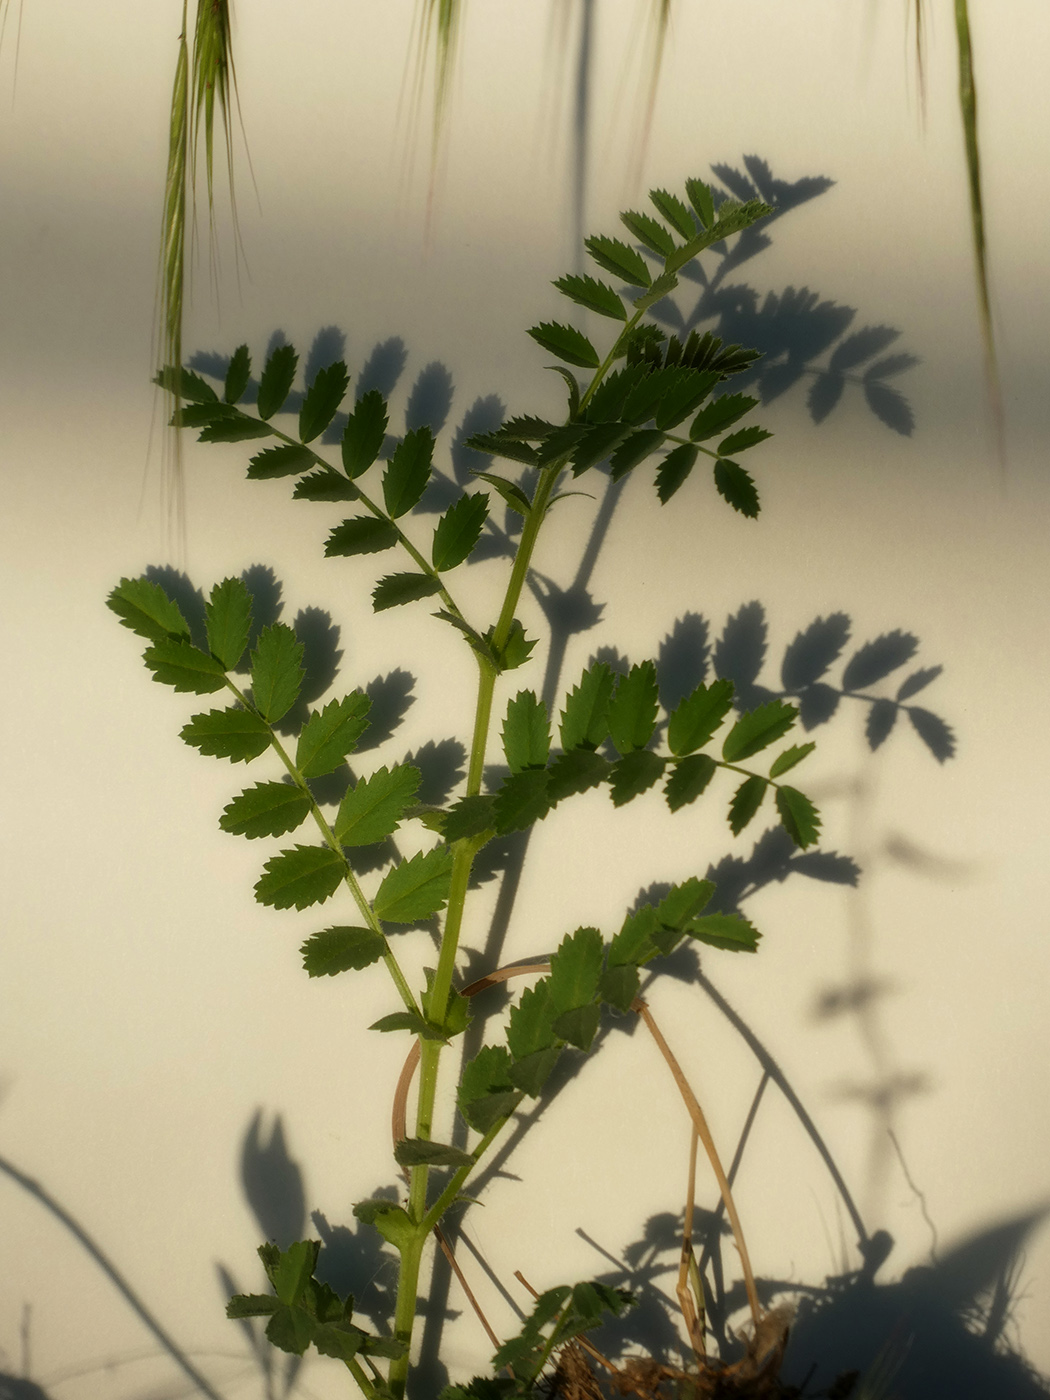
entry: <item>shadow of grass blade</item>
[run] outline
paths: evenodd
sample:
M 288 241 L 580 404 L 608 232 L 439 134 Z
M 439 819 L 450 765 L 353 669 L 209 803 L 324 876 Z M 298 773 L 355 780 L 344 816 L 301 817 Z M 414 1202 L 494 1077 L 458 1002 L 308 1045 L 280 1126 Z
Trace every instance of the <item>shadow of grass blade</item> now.
M 958 52 L 959 98 L 967 165 L 978 299 L 988 392 L 993 421 L 1000 472 L 1004 478 L 1006 468 L 1005 425 L 991 311 L 977 121 L 977 100 L 972 42 L 969 23 L 968 0 L 954 0 L 955 22 Z
M 23 0 L 19 0 L 15 32 L 15 48 L 12 83 L 12 99 L 17 87 L 17 79 L 20 53 L 23 13 Z M 0 50 L 2 50 L 9 11 L 9 0 L 0 0 Z
M 924 9 L 924 0 L 909 0 L 909 22 L 914 24 L 914 56 L 920 121 L 925 131 L 927 103 L 926 25 L 927 13 Z
M 636 150 L 632 179 L 636 185 L 641 181 L 645 158 L 648 150 L 671 16 L 672 0 L 648 0 L 648 24 L 644 48 L 646 56 L 644 61 L 648 74 L 644 68 L 640 79 L 645 86 L 641 101 L 642 108 L 641 129 Z

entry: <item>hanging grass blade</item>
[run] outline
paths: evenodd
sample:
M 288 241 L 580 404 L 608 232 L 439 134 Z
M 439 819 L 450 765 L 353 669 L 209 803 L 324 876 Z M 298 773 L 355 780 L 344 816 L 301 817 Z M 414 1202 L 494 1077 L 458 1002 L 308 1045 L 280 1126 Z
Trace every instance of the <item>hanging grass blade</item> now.
M 968 0 L 954 0 L 955 20 L 958 54 L 959 98 L 967 164 L 980 322 L 984 350 L 986 377 L 1001 476 L 1006 476 L 1005 424 L 991 311 L 977 120 L 977 102 L 972 41 L 969 24 Z
M 187 36 L 187 3 L 183 0 L 183 15 L 172 95 L 159 276 L 161 363 L 179 369 L 182 363 L 182 331 L 190 113 L 189 104 L 189 50 Z M 181 538 L 184 516 L 181 440 L 177 428 L 170 442 L 170 457 L 166 464 L 164 494 L 165 515 L 169 525 L 174 524 Z M 172 418 L 177 422 L 181 408 L 180 375 L 176 372 L 171 381 Z
M 198 0 L 191 54 L 188 31 L 188 0 L 183 0 L 181 32 L 172 94 L 159 279 L 159 333 L 162 351 L 160 363 L 180 367 L 182 363 L 182 335 L 186 281 L 187 216 L 196 184 L 198 150 L 203 129 L 210 235 L 213 231 L 214 187 L 214 134 L 216 106 L 221 120 L 235 233 L 236 229 L 230 99 L 237 92 L 233 60 L 229 0 Z M 181 538 L 184 528 L 181 441 L 177 433 L 171 442 L 167 467 L 166 512 Z M 181 399 L 178 376 L 173 380 L 172 411 L 177 421 Z

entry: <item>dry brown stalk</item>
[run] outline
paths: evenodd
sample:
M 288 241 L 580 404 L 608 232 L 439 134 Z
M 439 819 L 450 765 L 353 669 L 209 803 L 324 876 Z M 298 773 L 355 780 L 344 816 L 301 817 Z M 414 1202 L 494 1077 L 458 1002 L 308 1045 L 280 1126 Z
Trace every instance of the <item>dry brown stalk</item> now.
M 670 1069 L 680 1093 L 692 1118 L 697 1135 L 704 1148 L 715 1176 L 731 1227 L 740 1258 L 748 1300 L 756 1331 L 763 1316 L 742 1228 L 729 1185 L 705 1117 L 685 1076 L 644 1001 L 638 997 L 632 1004 L 632 1009 L 642 1018 Z

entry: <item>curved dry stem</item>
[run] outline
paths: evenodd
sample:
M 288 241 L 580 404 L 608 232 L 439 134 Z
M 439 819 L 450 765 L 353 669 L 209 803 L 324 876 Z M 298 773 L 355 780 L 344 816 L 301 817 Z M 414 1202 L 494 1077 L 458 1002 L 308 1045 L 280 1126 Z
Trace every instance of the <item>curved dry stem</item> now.
M 705 1117 L 687 1079 L 659 1029 L 646 1003 L 637 998 L 630 1008 L 640 1015 L 670 1069 L 681 1096 L 690 1114 L 698 1137 L 704 1148 L 717 1182 L 741 1261 L 745 1287 L 754 1325 L 757 1329 L 761 1321 L 762 1312 L 741 1224 L 727 1179 Z

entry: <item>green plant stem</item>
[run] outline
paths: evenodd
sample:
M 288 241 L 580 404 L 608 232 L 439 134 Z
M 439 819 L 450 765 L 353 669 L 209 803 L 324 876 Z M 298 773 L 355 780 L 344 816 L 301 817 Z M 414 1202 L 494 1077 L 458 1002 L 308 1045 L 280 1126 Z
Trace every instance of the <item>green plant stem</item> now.
M 367 1400 L 372 1400 L 375 1395 L 375 1388 L 360 1364 L 352 1358 L 346 1361 L 347 1367 Z
M 395 1337 L 406 1344 L 404 1355 L 392 1359 L 388 1373 L 388 1385 L 396 1400 L 403 1399 L 410 1363 L 410 1352 L 417 1300 L 419 1272 L 423 1246 L 427 1237 L 421 1227 L 401 1251 L 398 1287 L 394 1324 Z
M 476 844 L 466 840 L 455 844 L 444 931 L 428 1005 L 429 1019 L 439 1024 L 443 1021 L 454 973 L 464 909 Z M 565 463 L 560 460 L 542 469 L 517 549 L 501 611 L 492 636 L 492 649 L 498 658 L 506 646 L 549 500 Z M 426 1202 L 429 1168 L 424 1164 L 411 1169 L 408 1212 L 420 1229 L 402 1253 L 396 1308 L 396 1334 L 410 1344 L 415 1312 L 420 1256 L 422 1244 L 445 1209 L 427 1211 Z M 479 656 L 479 676 L 467 790 L 469 796 L 480 792 L 497 671 L 492 663 Z M 416 1124 L 416 1137 L 427 1139 L 431 1137 L 442 1042 L 421 1038 Z M 408 1367 L 407 1359 L 401 1358 L 391 1364 L 390 1383 L 396 1395 L 401 1396 Z M 453 1178 L 457 1192 L 459 1172 Z
M 445 1188 L 423 1218 L 422 1225 L 427 1232 L 431 1231 L 439 1222 L 444 1213 L 454 1201 L 468 1178 L 509 1120 L 512 1115 L 508 1114 L 498 1120 L 484 1135 L 472 1151 L 472 1162 L 457 1169 Z M 524 1094 L 518 1098 L 519 1104 Z

